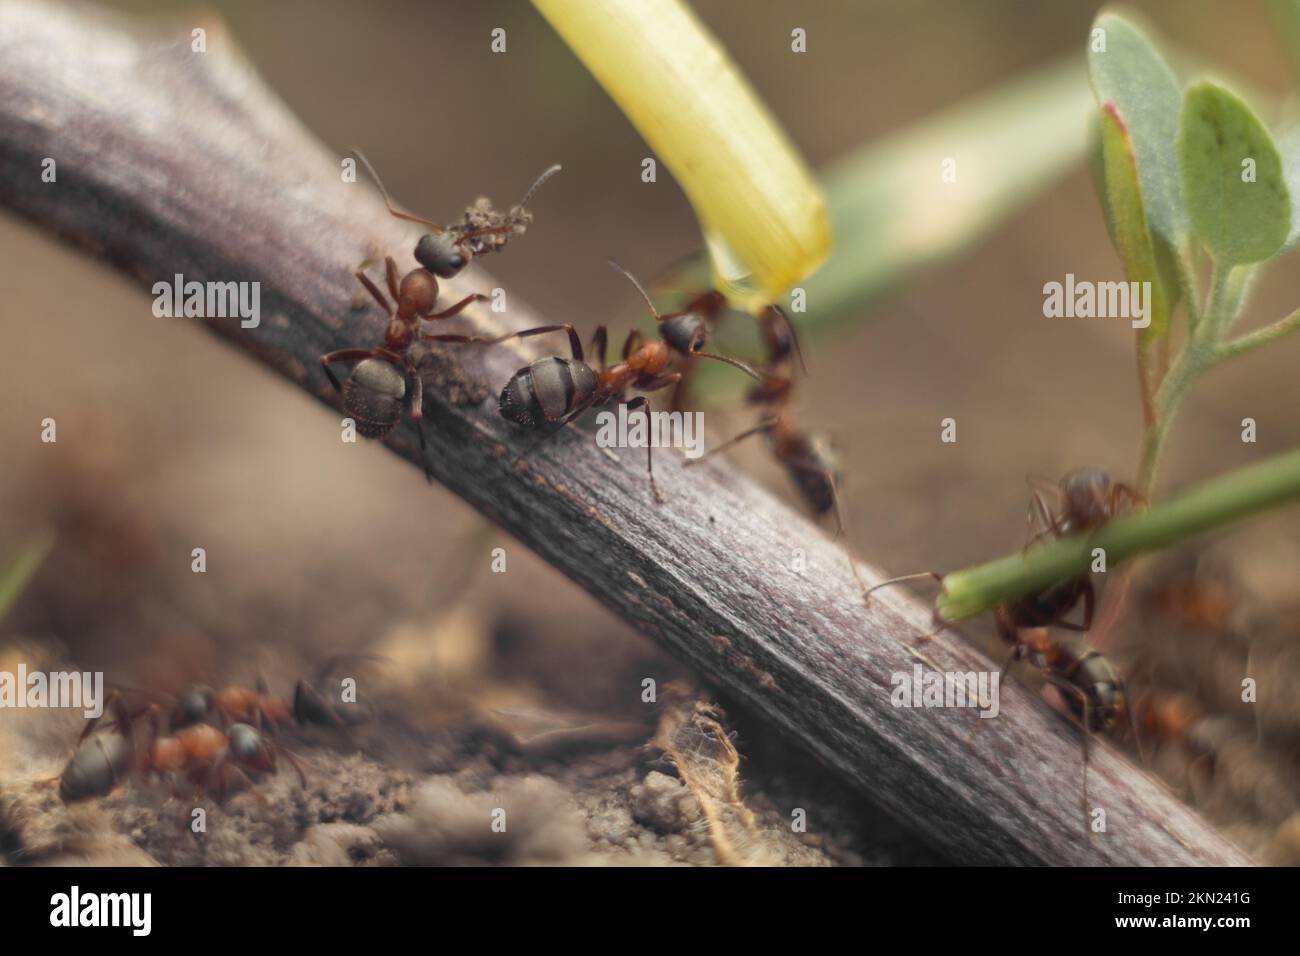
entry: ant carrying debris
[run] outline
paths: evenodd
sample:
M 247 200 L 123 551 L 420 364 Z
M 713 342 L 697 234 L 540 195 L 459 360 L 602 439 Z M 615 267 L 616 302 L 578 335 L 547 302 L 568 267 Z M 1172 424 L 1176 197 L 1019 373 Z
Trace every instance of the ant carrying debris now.
M 531 186 L 521 203 L 504 214 L 496 213 L 485 198 L 467 212 L 464 223 L 449 227 L 397 210 L 369 161 L 358 151 L 358 156 L 374 178 L 391 216 L 424 224 L 437 230 L 420 238 L 413 254 L 421 266 L 400 277 L 394 258 L 385 258 L 387 288 L 392 304 L 361 268 L 354 275 L 390 318 L 381 346 L 369 349 L 345 348 L 322 355 L 319 360 L 332 385 L 342 394 L 344 407 L 364 437 L 381 439 L 393 431 L 407 408 L 419 434 L 426 478 L 432 484 L 433 476 L 422 424 L 423 381 L 409 351 L 419 334 L 421 320 L 443 320 L 457 315 L 475 301 L 487 301 L 487 295 L 471 294 L 441 312 L 435 311 L 439 292 L 438 279 L 457 276 L 475 255 L 502 249 L 511 237 L 522 233 L 533 217 L 526 207 L 536 189 L 561 168 L 553 165 Z M 357 362 L 342 385 L 330 366 L 338 362 Z
M 395 260 L 389 257 L 385 259 L 387 287 L 397 307 L 391 306 L 377 286 L 360 270 L 354 275 L 390 317 L 381 346 L 369 349 L 355 348 L 340 349 L 321 356 L 320 362 L 332 385 L 342 394 L 344 407 L 357 424 L 357 430 L 367 438 L 383 438 L 396 427 L 404 410 L 408 408 L 419 435 L 426 477 L 431 483 L 433 479 L 422 422 L 423 381 L 409 351 L 419 333 L 421 320 L 437 320 L 453 317 L 474 301 L 486 301 L 488 296 L 472 293 L 442 312 L 435 312 L 438 289 L 437 278 L 426 268 L 415 268 L 399 280 Z M 342 385 L 330 366 L 337 362 L 357 362 Z
M 170 732 L 157 705 L 152 704 L 132 715 L 118 691 L 112 693 L 105 705 L 113 713 L 112 728 L 95 732 L 101 718 L 91 718 L 81 735 L 79 746 L 60 777 L 60 795 L 65 804 L 109 794 L 135 770 L 154 775 L 182 775 L 202 791 L 209 791 L 215 786 L 219 800 L 224 801 L 232 781 L 247 789 L 253 789 L 248 773 L 274 773 L 277 767 L 276 752 L 281 753 L 295 769 L 304 788 L 307 780 L 299 763 L 288 750 L 249 724 L 236 723 L 223 730 L 206 723 L 196 723 Z M 134 721 L 143 715 L 148 721 L 150 741 L 138 757 L 134 737 Z
M 1126 718 L 1137 734 L 1134 712 L 1119 673 L 1105 656 L 1081 638 L 1056 638 L 1050 630 L 1055 627 L 1083 633 L 1091 628 L 1096 603 L 1094 586 L 1088 575 L 1057 582 L 1035 593 L 997 606 L 994 611 L 997 634 L 1012 649 L 1000 672 L 1024 660 L 1058 691 L 1083 733 L 1083 804 L 1086 822 L 1090 811 L 1087 794 L 1088 740 L 1090 732 L 1112 734 Z M 1056 539 L 1069 534 L 1094 532 L 1126 509 L 1137 505 L 1144 499 L 1126 484 L 1114 483 L 1101 469 L 1085 468 L 1068 473 L 1055 489 L 1060 503 L 1059 512 L 1050 510 L 1040 488 L 1034 491 L 1029 512 L 1030 532 L 1026 550 L 1044 538 Z M 893 578 L 877 584 L 865 592 L 867 602 L 874 591 L 907 580 L 929 577 L 942 582 L 942 575 L 931 571 Z M 1153 716 L 1152 728 L 1172 733 L 1173 727 Z M 1082 621 L 1074 622 L 1065 619 L 1082 602 Z M 944 624 L 937 620 L 938 627 L 918 640 L 929 640 Z
M 591 340 L 591 352 L 600 359 L 599 371 L 588 365 L 578 333 L 571 324 L 541 326 L 491 338 L 451 334 L 425 335 L 424 340 L 459 344 L 496 345 L 508 340 L 561 331 L 569 336 L 571 358 L 551 357 L 540 359 L 515 372 L 500 394 L 499 409 L 504 418 L 524 428 L 555 433 L 587 411 L 613 402 L 622 403 L 628 391 L 653 392 L 678 384 L 682 374 L 669 368 L 679 350 L 673 341 L 696 357 L 714 359 L 738 368 L 757 380 L 760 375 L 743 362 L 725 356 L 703 352 L 699 333 L 669 322 L 682 316 L 661 316 L 636 280 L 616 263 L 610 263 L 632 281 L 656 317 L 661 339 L 643 343 L 640 332 L 634 328 L 625 339 L 619 364 L 608 365 L 608 333 L 605 324 L 598 325 Z M 653 497 L 660 503 L 665 499 L 655 483 L 651 442 L 647 444 L 647 470 Z M 642 394 L 626 402 L 628 413 L 641 408 L 649 423 L 651 411 L 648 397 Z

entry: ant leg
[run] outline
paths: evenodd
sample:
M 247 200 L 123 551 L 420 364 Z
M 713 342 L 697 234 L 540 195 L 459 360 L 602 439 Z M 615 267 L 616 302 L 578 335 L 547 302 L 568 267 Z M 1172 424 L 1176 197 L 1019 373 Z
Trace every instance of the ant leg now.
M 647 469 L 652 493 L 656 502 L 661 504 L 666 500 L 658 488 L 653 475 L 653 443 L 648 439 L 652 421 L 650 404 L 648 399 L 643 395 L 637 397 L 626 403 L 626 408 L 629 413 L 639 407 L 645 416 L 647 427 Z
M 637 347 L 638 349 L 642 343 L 642 337 L 639 330 L 633 329 L 629 333 L 624 343 L 622 351 L 622 358 L 625 362 Z
M 738 368 L 757 381 L 762 382 L 763 380 L 762 376 L 749 365 L 742 361 L 730 357 L 715 353 L 711 353 L 700 351 L 696 351 L 692 353 L 692 358 L 704 358 L 716 360 L 732 366 Z
M 727 449 L 756 434 L 769 431 L 776 423 L 778 419 L 774 418 L 763 421 L 748 430 L 742 432 L 726 442 L 706 452 L 698 458 L 686 462 L 687 466 L 693 465 Z
M 470 305 L 476 302 L 489 301 L 489 296 L 482 294 L 471 294 L 461 300 L 447 309 L 440 312 L 430 313 L 422 317 L 431 320 L 439 320 L 453 317 L 458 314 Z
M 385 260 L 385 273 L 387 286 L 393 302 L 400 302 L 399 287 L 399 277 L 398 268 L 393 258 L 389 255 Z
M 104 715 L 110 708 L 114 710 L 113 718 L 120 726 L 123 713 L 124 704 L 120 693 L 114 689 L 109 695 L 104 704 L 103 712 L 97 717 L 89 718 L 79 738 L 79 743 L 87 738 L 102 719 Z
M 410 413 L 419 437 L 422 459 L 426 479 L 430 485 L 434 482 L 428 452 L 427 442 L 423 424 L 422 410 L 424 385 L 418 371 L 412 362 L 408 358 L 405 364 L 410 384 Z
M 597 326 L 590 343 L 589 351 L 595 361 L 599 361 L 601 372 L 608 368 L 607 358 L 608 350 L 608 334 L 606 325 L 602 324 Z
M 1084 815 L 1085 831 L 1090 842 L 1093 838 L 1090 824 L 1091 816 L 1091 808 L 1089 803 L 1088 786 L 1090 719 L 1090 703 L 1086 694 L 1078 688 L 1059 678 L 1049 678 L 1049 683 L 1060 691 L 1072 694 L 1080 704 L 1081 718 L 1077 718 L 1070 714 L 1071 719 L 1080 725 L 1082 733 L 1082 807 Z
M 931 578 L 942 585 L 943 577 L 936 571 L 925 571 L 916 573 L 899 576 L 881 581 L 864 592 L 864 600 L 869 606 L 871 599 L 871 594 L 877 590 L 898 583 L 925 578 Z
M 1044 500 L 1041 491 L 1035 491 L 1033 495 L 1026 519 L 1027 530 L 1032 529 L 1036 518 L 1038 522 L 1038 528 L 1027 540 L 1022 553 L 1026 553 L 1040 540 L 1057 532 L 1059 523 L 1059 519 L 1053 517 Z
M 393 316 L 393 309 L 380 290 L 364 272 L 359 271 L 354 274 L 358 280 L 378 303 L 388 316 Z
M 349 348 L 328 353 L 320 357 L 320 362 L 325 373 L 337 391 L 341 392 L 342 386 L 329 365 L 337 362 L 358 361 L 368 358 L 373 357 L 373 350 L 357 348 Z
M 1096 600 L 1095 589 L 1090 581 L 1085 581 L 1083 593 L 1084 609 L 1082 622 L 1076 624 L 1062 620 L 1053 622 L 1055 626 L 1068 630 L 1079 632 L 1088 632 L 1093 624 Z
M 807 373 L 807 369 L 798 334 L 794 324 L 785 310 L 774 304 L 770 304 L 767 308 L 782 320 L 790 334 L 791 340 L 802 372 Z
M 487 338 L 454 334 L 421 335 L 421 339 L 426 341 L 447 342 L 461 344 L 486 345 L 496 345 L 514 338 L 522 338 L 557 331 L 564 331 L 568 334 L 573 358 L 577 361 L 584 361 L 584 355 L 580 339 L 574 327 L 570 324 L 556 324 L 528 329 L 493 338 Z
M 307 784 L 304 772 L 301 765 L 295 755 L 287 748 L 277 742 L 273 742 L 273 746 L 280 752 L 295 770 L 300 779 L 300 784 L 302 789 L 306 789 Z

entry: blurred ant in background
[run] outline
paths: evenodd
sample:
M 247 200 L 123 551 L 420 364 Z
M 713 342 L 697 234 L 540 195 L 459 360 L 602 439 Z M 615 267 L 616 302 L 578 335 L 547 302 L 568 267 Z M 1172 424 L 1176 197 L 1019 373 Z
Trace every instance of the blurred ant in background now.
M 82 731 L 78 747 L 61 776 L 60 793 L 66 803 L 108 794 L 136 769 L 158 775 L 182 775 L 204 790 L 215 787 L 223 800 L 231 782 L 248 786 L 247 772 L 275 772 L 277 751 L 291 763 L 305 787 L 305 776 L 295 757 L 274 739 L 280 727 L 292 721 L 301 727 L 318 726 L 345 731 L 371 718 L 373 711 L 362 703 L 323 693 L 306 680 L 297 681 L 292 702 L 269 693 L 260 676 L 254 689 L 232 684 L 217 691 L 203 685 L 191 686 L 165 710 L 155 702 L 131 712 L 121 691 L 113 691 L 105 703 L 105 714 L 112 714 L 109 723 L 101 727 L 100 718 L 92 718 Z M 321 686 L 345 659 L 377 659 L 364 653 L 333 656 L 322 668 L 316 680 Z M 142 716 L 149 724 L 149 742 L 142 752 L 137 751 L 133 726 Z
M 302 787 L 307 785 L 302 768 L 290 752 L 254 727 L 238 722 L 223 730 L 206 723 L 196 723 L 171 732 L 156 704 L 131 714 L 119 692 L 112 693 L 104 707 L 113 714 L 112 728 L 95 731 L 101 720 L 93 717 L 82 731 L 78 748 L 60 776 L 60 797 L 67 803 L 109 794 L 135 770 L 156 775 L 181 775 L 201 790 L 207 791 L 215 787 L 223 803 L 232 782 L 251 790 L 253 785 L 247 773 L 274 773 L 277 767 L 276 752 L 281 753 L 296 770 Z M 134 736 L 134 721 L 143 715 L 148 720 L 149 738 L 143 752 L 137 752 Z

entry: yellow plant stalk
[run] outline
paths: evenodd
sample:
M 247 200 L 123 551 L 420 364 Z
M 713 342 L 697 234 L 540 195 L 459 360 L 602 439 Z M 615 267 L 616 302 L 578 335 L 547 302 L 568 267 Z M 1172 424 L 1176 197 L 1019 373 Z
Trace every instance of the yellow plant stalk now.
M 779 299 L 824 262 L 832 246 L 829 218 L 823 194 L 801 157 L 720 44 L 681 0 L 533 0 L 534 4 L 625 113 L 683 189 L 694 208 L 712 260 L 715 284 L 738 306 L 754 310 Z

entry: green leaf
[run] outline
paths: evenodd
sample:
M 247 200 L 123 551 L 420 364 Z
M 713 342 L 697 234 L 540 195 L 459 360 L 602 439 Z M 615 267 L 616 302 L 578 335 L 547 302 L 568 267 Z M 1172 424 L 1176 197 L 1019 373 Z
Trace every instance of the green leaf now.
M 941 264 L 988 237 L 1001 224 L 1032 201 L 1084 157 L 1090 99 L 1081 58 L 1070 56 L 865 145 L 837 162 L 823 176 L 837 244 L 827 264 L 799 286 L 806 291 L 807 313 L 792 316 L 807 336 L 816 336 L 856 320 L 909 278 Z M 698 257 L 672 270 L 655 285 L 680 290 L 698 289 L 709 277 Z M 721 366 L 698 369 L 702 393 L 716 382 L 724 389 L 734 376 Z M 945 159 L 955 159 L 955 181 L 943 181 Z M 741 323 L 725 324 L 722 334 L 742 336 Z
M 1209 81 L 1193 85 L 1186 94 L 1178 136 L 1178 151 L 1184 194 L 1196 233 L 1218 262 L 1231 265 L 1264 261 L 1279 252 L 1288 238 L 1292 224 L 1292 199 L 1283 172 L 1281 156 L 1269 133 L 1249 107 L 1230 91 Z
M 1289 252 L 1300 242 L 1300 127 L 1296 127 L 1282 136 L 1278 144 L 1284 167 L 1284 175 L 1291 198 L 1292 206 L 1292 214 L 1291 229 L 1282 251 Z
M 1190 230 L 1188 216 L 1183 202 L 1177 156 L 1172 147 L 1177 135 L 1182 97 L 1177 79 L 1156 48 L 1141 31 L 1119 15 L 1103 13 L 1094 22 L 1088 45 L 1088 62 L 1091 85 L 1099 108 L 1113 102 L 1124 120 L 1132 146 L 1145 209 L 1151 230 L 1177 250 L 1185 250 Z
M 1111 236 L 1129 282 L 1151 282 L 1150 325 L 1139 332 L 1141 347 L 1140 360 L 1145 360 L 1148 346 L 1169 330 L 1169 297 L 1158 264 L 1148 225 L 1138 173 L 1133 143 L 1123 117 L 1115 103 L 1107 102 L 1102 108 L 1100 123 L 1101 131 L 1103 194 Z

